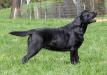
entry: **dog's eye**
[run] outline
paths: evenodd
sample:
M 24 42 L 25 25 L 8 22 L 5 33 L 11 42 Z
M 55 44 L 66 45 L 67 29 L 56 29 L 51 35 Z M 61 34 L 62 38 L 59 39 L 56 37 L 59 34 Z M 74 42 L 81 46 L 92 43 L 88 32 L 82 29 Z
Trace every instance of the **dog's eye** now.
M 91 15 L 87 14 L 87 18 L 88 17 Z

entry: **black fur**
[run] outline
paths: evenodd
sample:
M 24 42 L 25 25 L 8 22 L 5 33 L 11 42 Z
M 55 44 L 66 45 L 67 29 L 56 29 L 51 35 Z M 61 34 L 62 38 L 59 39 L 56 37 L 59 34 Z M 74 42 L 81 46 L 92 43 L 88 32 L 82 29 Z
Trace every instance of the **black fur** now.
M 79 62 L 78 49 L 82 44 L 84 40 L 84 34 L 86 31 L 88 24 L 95 22 L 94 18 L 95 18 L 97 14 L 95 12 L 91 12 L 91 11 L 86 10 L 84 11 L 78 16 L 77 16 L 73 22 L 66 25 L 66 26 L 58 28 L 52 28 L 38 29 L 34 29 L 26 31 L 19 31 L 11 32 L 10 34 L 18 36 L 27 36 L 27 35 L 29 36 L 28 41 L 28 50 L 27 54 L 23 57 L 22 62 L 25 63 L 32 57 L 38 53 L 41 49 L 41 48 L 45 48 L 50 50 L 59 51 L 70 51 L 70 60 L 72 64 L 78 63 Z

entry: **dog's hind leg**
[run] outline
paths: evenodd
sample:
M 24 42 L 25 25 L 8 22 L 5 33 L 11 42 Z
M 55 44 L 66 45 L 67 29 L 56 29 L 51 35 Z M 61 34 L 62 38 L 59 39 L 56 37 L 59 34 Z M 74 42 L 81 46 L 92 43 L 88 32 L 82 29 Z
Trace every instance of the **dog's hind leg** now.
M 41 46 L 42 41 L 41 43 L 42 40 L 39 39 L 41 38 L 36 37 L 36 39 L 31 37 L 28 39 L 28 50 L 27 54 L 23 57 L 22 62 L 23 64 L 27 62 L 28 62 L 28 60 L 39 52 L 42 47 Z

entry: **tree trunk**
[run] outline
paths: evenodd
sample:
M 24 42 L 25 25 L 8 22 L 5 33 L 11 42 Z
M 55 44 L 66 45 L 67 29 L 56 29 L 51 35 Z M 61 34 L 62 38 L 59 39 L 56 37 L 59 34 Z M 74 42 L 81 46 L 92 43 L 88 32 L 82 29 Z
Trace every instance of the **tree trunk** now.
M 27 2 L 27 4 L 29 4 L 31 0 L 26 0 Z
M 21 7 L 20 9 L 21 4 L 21 0 L 12 0 L 12 2 L 11 13 L 10 17 L 15 19 L 16 18 L 21 17 Z
M 92 3 L 91 5 L 92 0 L 81 0 L 84 8 L 89 10 L 93 9 L 91 7 Z
M 77 0 L 76 3 L 77 14 L 78 16 L 81 12 L 82 11 L 81 6 L 81 0 Z

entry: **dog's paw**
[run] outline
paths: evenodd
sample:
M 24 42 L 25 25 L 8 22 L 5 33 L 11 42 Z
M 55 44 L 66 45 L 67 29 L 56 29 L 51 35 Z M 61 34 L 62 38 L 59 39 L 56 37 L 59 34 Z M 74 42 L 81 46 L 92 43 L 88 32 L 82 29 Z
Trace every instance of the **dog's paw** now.
M 71 64 L 77 64 L 79 62 L 77 61 L 72 61 Z
M 79 58 L 77 57 L 78 58 L 75 57 L 71 59 L 71 64 L 75 64 L 79 63 Z
M 22 59 L 22 64 L 24 64 L 28 62 L 28 59 L 25 55 Z

